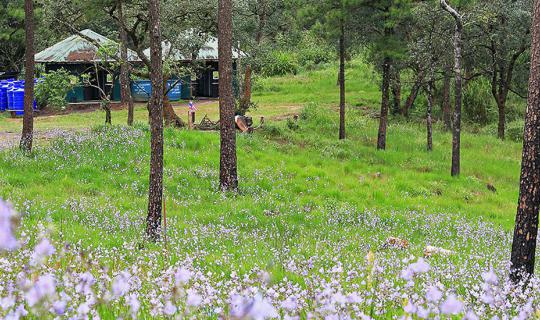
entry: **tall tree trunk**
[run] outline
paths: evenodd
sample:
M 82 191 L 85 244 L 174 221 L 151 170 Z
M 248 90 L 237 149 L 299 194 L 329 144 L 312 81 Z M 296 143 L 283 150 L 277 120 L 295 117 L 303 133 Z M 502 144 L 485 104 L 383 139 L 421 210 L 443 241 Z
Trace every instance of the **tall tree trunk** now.
M 34 90 L 35 59 L 34 57 L 35 53 L 34 44 L 34 17 L 33 0 L 25 0 L 25 31 L 26 35 L 25 68 L 24 106 L 24 114 L 22 134 L 21 136 L 20 145 L 21 150 L 27 153 L 30 153 L 32 149 L 33 139 L 33 112 Z
M 346 52 L 345 41 L 345 30 L 343 21 L 342 20 L 341 25 L 339 44 L 339 55 L 340 59 L 339 74 L 339 80 L 340 102 L 339 110 L 340 118 L 339 135 L 339 139 L 341 140 L 345 139 L 345 105 L 346 101 L 345 92 L 345 56 Z
M 446 0 L 440 0 L 442 8 L 450 13 L 453 17 L 455 21 L 454 48 L 454 62 L 455 84 L 455 106 L 453 126 L 452 155 L 451 176 L 457 176 L 460 174 L 460 149 L 461 119 L 463 78 L 462 73 L 462 33 L 463 29 L 462 18 L 460 14 L 446 3 Z
M 121 103 L 123 107 L 127 106 L 128 112 L 127 124 L 130 126 L 133 125 L 134 117 L 134 106 L 133 101 L 131 96 L 130 85 L 130 67 L 128 53 L 128 38 L 126 30 L 122 27 L 122 21 L 124 21 L 123 10 L 123 0 L 117 0 L 118 16 L 118 26 L 120 38 L 120 52 L 121 56 L 120 73 L 120 87 Z
M 220 136 L 221 140 L 220 157 L 220 189 L 223 191 L 236 191 L 238 187 L 237 168 L 236 141 L 236 135 L 234 118 L 235 112 L 232 77 L 233 73 L 232 52 L 232 0 L 218 0 L 218 41 L 219 71 L 220 77 L 219 84 L 220 126 Z
M 390 78 L 391 60 L 389 57 L 385 57 L 383 61 L 382 97 L 381 104 L 380 121 L 379 126 L 378 133 L 377 150 L 385 150 L 386 146 L 387 125 L 388 119 L 389 92 Z
M 150 75 L 153 89 L 149 106 L 149 112 L 151 135 L 151 146 L 148 211 L 146 232 L 148 237 L 153 240 L 159 239 L 161 231 L 162 201 L 163 193 L 163 149 L 164 145 L 163 136 L 163 79 L 160 18 L 160 9 L 159 0 L 149 0 L 150 28 L 149 26 L 151 64 Z
M 401 86 L 400 71 L 396 70 L 393 77 L 392 78 L 392 86 L 393 104 L 393 108 L 392 112 L 393 114 L 397 114 L 401 112 Z
M 426 122 L 427 128 L 427 151 L 433 151 L 432 132 L 433 132 L 432 127 L 432 121 L 433 99 L 433 79 L 431 78 L 428 83 L 427 94 L 428 101 L 427 108 L 427 118 Z
M 522 271 L 532 275 L 534 271 L 536 244 L 538 231 L 540 196 L 540 133 L 538 129 L 540 125 L 540 0 L 534 0 L 531 53 L 531 67 L 529 83 L 529 95 L 525 123 L 519 198 L 511 256 L 512 269 L 511 276 L 512 280 L 516 282 L 522 279 Z
M 441 105 L 442 112 L 443 116 L 443 120 L 445 127 L 445 129 L 449 131 L 452 130 L 451 109 L 451 100 L 450 96 L 451 92 L 451 72 L 450 67 L 445 67 L 444 74 L 443 85 L 443 89 Z
M 412 107 L 413 106 L 415 101 L 422 86 L 422 83 L 424 79 L 424 72 L 422 69 L 417 75 L 417 77 L 409 95 L 406 100 L 404 107 L 403 105 L 402 114 L 403 116 L 407 117 L 409 116 L 409 112 Z

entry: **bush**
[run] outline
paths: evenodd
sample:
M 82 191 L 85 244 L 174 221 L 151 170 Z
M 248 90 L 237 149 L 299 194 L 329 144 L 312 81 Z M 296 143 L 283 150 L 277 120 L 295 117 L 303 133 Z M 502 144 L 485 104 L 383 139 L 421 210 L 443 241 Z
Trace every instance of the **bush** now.
M 39 107 L 42 108 L 48 106 L 57 109 L 64 109 L 67 105 L 66 96 L 78 83 L 78 79 L 63 68 L 55 71 L 51 71 L 42 76 L 36 85 L 36 101 Z
M 477 80 L 469 82 L 463 92 L 464 119 L 471 122 L 481 125 L 485 125 L 497 120 L 497 109 L 491 91 L 489 82 L 485 79 L 477 79 Z
M 311 33 L 308 32 L 303 34 L 302 40 L 297 48 L 298 60 L 299 64 L 304 68 L 311 69 L 316 66 L 325 63 L 331 62 L 334 58 L 334 54 L 331 47 L 324 45 L 324 41 L 318 38 Z
M 521 120 L 517 120 L 511 122 L 507 124 L 506 133 L 505 135 L 508 140 L 519 142 L 523 141 L 524 127 L 524 122 Z
M 280 76 L 288 74 L 295 74 L 298 72 L 299 66 L 298 62 L 294 53 L 287 52 L 283 51 L 272 51 L 262 60 L 261 72 L 263 75 L 268 77 L 273 76 Z

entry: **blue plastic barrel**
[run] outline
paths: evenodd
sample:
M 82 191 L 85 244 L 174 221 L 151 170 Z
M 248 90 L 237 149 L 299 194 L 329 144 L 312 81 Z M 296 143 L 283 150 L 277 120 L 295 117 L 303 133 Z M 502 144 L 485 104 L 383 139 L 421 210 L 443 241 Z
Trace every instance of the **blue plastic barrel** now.
M 7 90 L 9 87 L 9 86 L 6 81 L 5 83 L 0 83 L 0 112 L 4 112 L 7 108 L 8 103 L 7 98 Z
M 13 93 L 13 97 L 12 110 L 10 111 L 15 111 L 16 115 L 23 115 L 24 113 L 24 89 L 19 88 L 12 91 Z
M 11 85 L 9 85 L 6 91 L 7 105 L 7 110 L 11 111 L 13 108 L 13 86 Z

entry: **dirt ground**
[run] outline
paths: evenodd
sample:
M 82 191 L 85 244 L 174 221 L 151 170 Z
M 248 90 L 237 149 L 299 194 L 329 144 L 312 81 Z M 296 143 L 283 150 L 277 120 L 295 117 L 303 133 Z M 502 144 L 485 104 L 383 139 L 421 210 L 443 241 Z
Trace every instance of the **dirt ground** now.
M 54 139 L 66 134 L 75 130 L 68 130 L 54 129 L 56 130 L 40 131 L 34 131 L 34 145 L 41 145 L 52 139 Z M 21 134 L 17 132 L 0 132 L 0 150 L 7 149 L 13 147 L 18 146 L 20 140 Z

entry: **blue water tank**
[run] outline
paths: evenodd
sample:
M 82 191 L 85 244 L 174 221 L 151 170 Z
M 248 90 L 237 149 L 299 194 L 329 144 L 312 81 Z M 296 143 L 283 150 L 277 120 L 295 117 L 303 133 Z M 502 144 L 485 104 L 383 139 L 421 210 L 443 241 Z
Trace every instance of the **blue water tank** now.
M 24 89 L 19 88 L 14 90 L 13 91 L 13 96 L 12 111 L 16 111 L 18 113 L 17 114 L 24 111 Z
M 12 85 L 9 85 L 6 91 L 7 105 L 7 110 L 12 110 L 13 108 L 13 91 L 14 89 Z
M 0 83 L 0 112 L 6 111 L 8 103 L 7 96 L 7 91 L 9 87 L 9 86 L 6 81 L 5 83 Z

